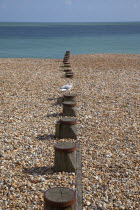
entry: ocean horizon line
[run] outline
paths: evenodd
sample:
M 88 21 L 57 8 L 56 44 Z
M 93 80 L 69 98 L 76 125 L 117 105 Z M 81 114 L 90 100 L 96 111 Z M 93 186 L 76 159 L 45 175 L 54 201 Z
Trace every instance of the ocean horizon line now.
M 6 22 L 10 23 L 14 22 L 21 23 L 111 23 L 109 22 L 114 23 L 123 22 L 121 23 L 126 22 L 140 22 L 140 20 L 134 20 L 136 21 L 130 20 L 126 21 L 0 21 L 2 23 L 6 23 Z
M 0 26 L 4 26 L 6 25 L 10 26 L 11 24 L 11 26 L 17 24 L 17 25 L 20 24 L 26 24 L 27 26 L 29 25 L 30 27 L 30 24 L 37 25 L 41 25 L 39 24 L 43 25 L 50 24 L 55 25 L 55 24 L 59 25 L 63 24 L 61 25 L 69 24 L 73 25 L 80 24 L 84 25 L 84 24 L 88 25 L 87 24 L 91 25 L 89 24 L 94 25 L 112 25 L 110 24 L 118 25 L 118 24 L 122 25 L 125 24 L 123 25 L 128 24 L 140 24 L 140 21 L 105 21 L 85 22 L 79 21 L 81 22 L 44 22 L 46 21 L 39 22 L 41 21 L 34 22 L 36 21 L 31 22 L 27 21 L 29 22 L 23 21 L 0 21 Z

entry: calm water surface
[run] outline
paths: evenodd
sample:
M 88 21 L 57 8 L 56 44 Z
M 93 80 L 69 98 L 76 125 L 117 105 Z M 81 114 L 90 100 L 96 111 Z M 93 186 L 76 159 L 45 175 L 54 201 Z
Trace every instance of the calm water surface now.
M 130 22 L 125 23 L 0 23 L 0 57 L 3 58 L 62 58 L 66 50 L 70 50 L 72 54 L 82 54 L 105 53 L 119 53 L 136 54 L 140 54 L 140 22 Z

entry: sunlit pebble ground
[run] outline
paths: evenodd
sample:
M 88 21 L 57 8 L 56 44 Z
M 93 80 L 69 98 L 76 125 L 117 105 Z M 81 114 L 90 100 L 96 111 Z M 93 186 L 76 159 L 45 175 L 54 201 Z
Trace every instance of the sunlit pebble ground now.
M 0 128 L 1 152 L 1 198 L 2 196 L 0 209 L 42 209 L 43 205 L 43 192 L 53 186 L 66 186 L 75 190 L 75 174 L 61 173 L 54 173 L 52 169 L 54 162 L 54 144 L 59 141 L 65 140 L 55 140 L 53 136 L 55 133 L 55 124 L 59 117 L 63 107 L 56 105 L 57 98 L 63 95 L 60 89 L 61 86 L 72 81 L 73 85 L 72 92 L 77 94 L 78 141 L 81 143 L 82 155 L 83 210 L 102 209 L 139 209 L 139 187 L 138 183 L 139 179 L 139 120 L 140 90 L 139 86 L 140 82 L 140 55 L 100 55 L 83 55 L 71 56 L 71 66 L 75 74 L 72 80 L 65 78 L 61 66 L 63 60 L 35 59 L 0 59 L 1 106 L 0 112 L 1 130 Z

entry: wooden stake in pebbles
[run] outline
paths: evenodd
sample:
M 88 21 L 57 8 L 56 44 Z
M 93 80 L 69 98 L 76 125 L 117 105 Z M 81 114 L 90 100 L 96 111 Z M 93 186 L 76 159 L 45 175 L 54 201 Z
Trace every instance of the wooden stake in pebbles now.
M 66 78 L 73 78 L 74 74 L 73 72 L 66 72 L 65 74 Z
M 77 102 L 76 101 L 76 96 L 78 95 L 74 94 L 64 94 L 63 97 L 64 99 L 63 100 L 64 102 L 69 101 Z
M 63 118 L 59 120 L 56 124 L 56 128 L 55 137 L 61 139 L 65 138 L 67 139 L 71 138 L 69 139 L 77 139 L 77 129 L 76 125 L 77 123 L 77 119 L 73 117 L 74 118 L 64 117 Z
M 65 55 L 63 59 L 63 60 L 68 59 L 71 57 L 67 55 Z
M 63 63 L 68 62 L 69 62 L 69 58 L 64 58 L 63 61 Z
M 66 51 L 65 55 L 70 55 L 70 51 Z
M 70 62 L 68 61 L 64 61 L 62 62 L 66 65 L 69 64 L 70 66 Z
M 62 103 L 63 105 L 63 116 L 74 116 L 75 118 L 76 114 L 76 102 L 72 101 L 67 101 Z
M 62 105 L 62 103 L 68 101 L 75 102 L 76 104 L 76 96 L 78 95 L 74 94 L 64 94 L 62 98 L 62 96 L 60 97 L 58 97 L 57 102 L 58 105 Z
M 54 171 L 59 172 L 75 172 L 76 170 L 76 146 L 74 142 L 61 142 L 57 143 L 54 147 L 55 151 L 54 166 Z
M 72 72 L 72 69 L 64 69 L 64 72 Z
M 69 64 L 64 64 L 64 67 L 71 67 L 71 65 Z
M 44 210 L 75 210 L 76 208 L 76 197 L 75 192 L 71 189 L 63 187 L 54 187 L 56 188 L 51 188 L 44 193 Z

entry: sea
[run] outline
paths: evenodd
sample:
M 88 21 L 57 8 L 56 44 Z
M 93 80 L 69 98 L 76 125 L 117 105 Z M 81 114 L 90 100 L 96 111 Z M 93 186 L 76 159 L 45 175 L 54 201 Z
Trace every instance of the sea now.
M 63 58 L 64 54 L 66 50 L 70 50 L 72 55 L 79 54 L 89 54 L 106 53 L 129 54 L 140 54 L 140 22 L 105 22 L 101 23 L 97 22 L 91 23 L 44 23 L 35 23 L 4 22 L 0 22 L 0 58 Z

